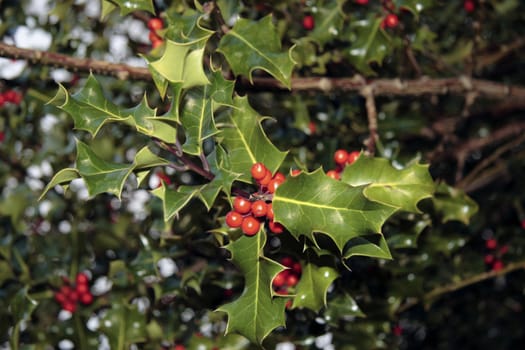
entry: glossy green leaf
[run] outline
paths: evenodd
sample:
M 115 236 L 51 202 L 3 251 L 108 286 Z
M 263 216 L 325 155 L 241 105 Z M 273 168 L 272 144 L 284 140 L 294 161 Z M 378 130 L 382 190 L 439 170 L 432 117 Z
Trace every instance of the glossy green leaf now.
M 422 11 L 427 10 L 433 5 L 434 1 L 432 0 L 395 0 L 393 1 L 396 6 L 396 7 L 408 10 L 415 16 L 417 17 Z
M 421 234 L 427 227 L 431 226 L 431 221 L 429 217 L 423 216 L 414 216 L 410 213 L 411 217 L 409 221 L 408 219 L 406 225 L 399 223 L 396 228 L 398 231 L 392 234 L 387 240 L 389 246 L 393 248 L 416 248 L 417 246 L 418 239 Z
M 340 324 L 341 320 L 346 321 L 351 320 L 356 317 L 364 317 L 366 316 L 362 311 L 356 301 L 348 294 L 344 293 L 339 295 L 332 300 L 329 301 L 325 312 L 324 313 L 324 317 L 328 324 L 335 326 Z
M 282 223 L 297 240 L 303 235 L 315 242 L 314 232 L 318 232 L 326 234 L 333 240 L 341 252 L 348 241 L 358 236 L 380 233 L 382 224 L 396 211 L 395 207 L 368 200 L 363 193 L 364 187 L 354 187 L 326 176 L 323 170 L 319 169 L 311 173 L 302 173 L 298 176 L 289 178 L 276 191 L 273 198 L 273 207 L 275 214 L 275 221 Z M 362 255 L 368 255 L 365 250 Z
M 101 9 L 100 20 L 103 21 L 105 20 L 110 13 L 114 11 L 117 7 L 114 3 L 109 0 L 102 0 L 101 5 Z
M 204 45 L 207 38 L 195 43 L 178 43 L 170 40 L 166 40 L 165 50 L 161 58 L 153 61 L 149 61 L 150 70 L 154 70 L 162 76 L 163 78 L 172 83 L 181 83 L 183 88 L 188 88 L 208 84 L 209 82 L 204 71 L 203 63 Z
M 138 311 L 136 306 L 132 305 L 128 305 L 124 302 L 119 302 L 117 303 L 112 303 L 111 308 L 107 310 L 101 319 L 100 326 L 100 331 L 105 334 L 108 338 L 111 349 L 122 349 L 129 348 L 130 345 L 140 342 L 144 342 L 147 338 L 146 323 L 146 315 Z
M 253 108 L 249 104 L 247 97 L 236 97 L 234 100 L 234 108 L 231 114 L 225 122 L 225 126 L 221 131 L 221 143 L 228 153 L 229 157 L 228 169 L 232 172 L 243 174 L 238 180 L 251 183 L 252 181 L 250 173 L 251 166 L 257 162 L 261 162 L 265 164 L 267 168 L 274 172 L 279 168 L 287 153 L 279 151 L 268 138 L 261 126 L 261 118 Z
M 461 190 L 451 187 L 444 183 L 440 183 L 432 200 L 436 211 L 441 215 L 443 223 L 454 220 L 468 224 L 470 220 L 477 212 L 479 208 L 476 202 L 473 200 Z
M 51 180 L 44 189 L 41 194 L 38 200 L 41 200 L 49 190 L 53 188 L 57 185 L 67 184 L 63 186 L 67 186 L 70 182 L 75 179 L 80 178 L 80 175 L 77 169 L 73 168 L 65 168 L 56 173 Z
M 153 5 L 153 0 L 112 0 L 110 1 L 120 8 L 121 15 L 125 16 L 135 11 L 146 11 L 152 13 L 150 14 L 155 14 L 155 9 Z
M 402 210 L 412 212 L 421 212 L 417 207 L 417 203 L 421 200 L 432 196 L 435 186 L 428 170 L 428 165 L 415 164 L 400 170 L 393 167 L 388 159 L 382 158 L 372 158 L 364 156 L 360 156 L 354 163 L 346 167 L 341 176 L 341 181 L 354 186 L 365 186 L 363 193 L 368 199 L 391 206 L 399 208 Z
M 373 18 L 357 21 L 355 21 L 352 25 L 355 31 L 355 39 L 347 50 L 346 54 L 349 60 L 355 67 L 359 71 L 365 75 L 375 75 L 375 72 L 370 68 L 369 64 L 373 62 L 381 65 L 386 55 L 389 53 L 391 44 L 388 36 L 384 31 L 380 29 L 382 18 L 373 17 Z
M 161 186 L 150 192 L 162 200 L 164 216 L 164 219 L 166 222 L 178 214 L 181 209 L 194 197 L 197 195 L 201 187 L 202 186 L 181 186 L 176 190 L 169 188 L 168 189 L 162 181 Z
M 133 166 L 135 174 L 136 173 L 138 185 L 140 185 L 147 176 L 152 168 L 159 166 L 169 165 L 169 161 L 165 159 L 160 157 L 152 152 L 148 147 L 144 147 L 136 154 Z
M 12 315 L 15 326 L 21 323 L 19 322 L 30 320 L 31 315 L 38 305 L 38 302 L 30 297 L 27 292 L 27 288 L 21 288 L 13 297 L 9 303 L 11 315 Z
M 179 43 L 193 43 L 208 39 L 214 32 L 201 26 L 200 22 L 203 16 L 201 13 L 187 9 L 182 16 L 173 12 L 168 18 L 169 22 L 164 34 L 164 38 Z
M 328 289 L 334 280 L 339 277 L 339 273 L 334 268 L 327 266 L 318 266 L 310 263 L 303 265 L 301 277 L 296 287 L 296 294 L 293 300 L 292 308 L 299 308 L 306 307 L 318 313 L 322 307 L 326 306 L 326 296 Z
M 323 6 L 318 7 L 318 11 L 314 12 L 313 14 L 315 22 L 315 26 L 313 30 L 308 36 L 321 45 L 323 45 L 338 38 L 343 30 L 344 20 L 344 13 L 339 0 L 331 0 Z
M 227 32 L 220 41 L 218 51 L 224 55 L 235 75 L 246 75 L 251 81 L 253 71 L 257 69 L 261 69 L 267 72 L 287 87 L 291 88 L 291 74 L 295 63 L 291 56 L 291 49 L 287 52 L 283 52 L 281 48 L 281 43 L 276 29 L 272 22 L 272 16 L 268 15 L 258 21 L 253 21 L 241 18 L 237 21 L 232 29 Z
M 392 259 L 392 257 L 387 243 L 383 235 L 384 234 L 374 234 L 376 235 L 371 235 L 356 237 L 350 240 L 347 244 L 345 248 L 344 254 L 344 258 L 350 258 L 353 256 L 364 256 L 376 258 Z
M 218 311 L 227 312 L 228 318 L 226 333 L 236 332 L 244 336 L 254 343 L 261 344 L 265 337 L 274 329 L 285 324 L 285 308 L 286 298 L 278 297 L 274 298 L 271 283 L 274 277 L 283 270 L 283 266 L 265 257 L 263 251 L 266 240 L 265 230 L 261 228 L 260 232 L 254 236 L 249 237 L 244 235 L 226 247 L 231 253 L 232 261 L 243 273 L 245 280 L 245 285 L 241 296 L 232 302 L 221 306 Z

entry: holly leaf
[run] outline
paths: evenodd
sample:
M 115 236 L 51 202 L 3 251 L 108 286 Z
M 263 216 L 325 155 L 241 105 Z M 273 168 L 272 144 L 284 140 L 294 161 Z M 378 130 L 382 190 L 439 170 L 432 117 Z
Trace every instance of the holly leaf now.
M 18 327 L 22 321 L 29 321 L 31 315 L 38 305 L 38 302 L 29 296 L 28 293 L 27 287 L 21 289 L 11 298 L 9 305 L 9 310 L 13 318 L 14 324 Z
M 272 22 L 272 16 L 268 15 L 257 21 L 253 21 L 241 18 L 235 23 L 234 27 L 223 36 L 219 44 L 218 51 L 224 55 L 235 75 L 246 75 L 252 83 L 252 72 L 257 69 L 262 69 L 278 80 L 284 85 L 289 88 L 291 87 L 291 74 L 295 63 L 292 58 L 291 54 L 292 48 L 286 52 L 282 52 L 280 39 L 276 29 Z
M 199 196 L 208 210 L 210 210 L 221 190 L 227 197 L 230 201 L 231 188 L 233 183 L 241 174 L 238 174 L 231 171 L 224 166 L 226 157 L 225 152 L 220 146 L 217 146 L 215 150 L 208 155 L 207 159 L 210 166 L 210 170 L 215 176 L 211 181 L 203 186 L 199 192 Z
M 339 277 L 339 273 L 334 268 L 327 266 L 317 266 L 310 263 L 303 266 L 301 277 L 296 287 L 296 295 L 293 300 L 292 308 L 297 308 L 306 307 L 318 313 L 323 306 L 326 306 L 326 296 L 328 289 L 334 280 Z
M 209 83 L 208 79 L 204 71 L 203 62 L 204 46 L 209 36 L 196 42 L 184 43 L 178 43 L 170 40 L 166 40 L 165 50 L 162 56 L 157 60 L 151 61 L 147 58 L 150 70 L 154 71 L 159 74 L 163 78 L 172 83 L 181 83 L 183 88 L 190 88 L 196 86 L 205 85 Z
M 153 0 L 113 0 L 109 1 L 113 3 L 120 8 L 121 15 L 124 16 L 136 11 L 146 11 L 154 15 L 155 15 L 155 9 L 153 5 Z
M 77 139 L 77 149 L 76 166 L 79 173 L 85 181 L 90 197 L 100 193 L 110 193 L 115 195 L 120 199 L 121 193 L 125 182 L 134 168 L 128 164 L 119 164 L 106 161 L 100 158 L 93 152 L 89 146 Z
M 162 200 L 164 216 L 164 221 L 169 221 L 173 217 L 178 214 L 181 209 L 185 207 L 192 198 L 197 195 L 201 187 L 202 186 L 181 186 L 176 190 L 171 189 L 165 186 L 164 182 L 161 182 L 161 186 L 150 192 Z
M 186 137 L 185 142 L 182 147 L 184 152 L 193 155 L 200 155 L 202 152 L 202 145 L 203 141 L 219 132 L 215 125 L 213 116 L 212 99 L 209 98 L 210 92 L 210 85 L 205 85 L 200 87 L 192 89 L 188 91 L 184 105 L 182 109 L 181 123 L 184 128 Z
M 388 259 L 392 259 L 392 257 L 387 243 L 383 235 L 384 234 L 375 234 L 373 235 L 361 236 L 353 238 L 349 241 L 345 247 L 344 258 L 347 259 L 353 256 L 364 256 L 376 258 Z
M 324 317 L 328 324 L 335 326 L 339 325 L 341 320 L 347 321 L 355 317 L 364 317 L 366 316 L 359 307 L 356 301 L 348 294 L 344 293 L 336 296 L 333 300 L 329 301 L 325 312 L 324 313 Z
M 40 201 L 50 189 L 55 187 L 57 185 L 64 185 L 65 188 L 71 181 L 75 179 L 80 178 L 80 175 L 77 169 L 73 168 L 65 168 L 56 173 L 51 180 L 44 189 L 38 199 Z
M 230 250 L 232 262 L 243 272 L 245 283 L 244 289 L 240 297 L 232 302 L 221 306 L 216 310 L 227 313 L 228 319 L 226 333 L 237 332 L 249 339 L 252 343 L 261 344 L 268 334 L 277 327 L 285 325 L 285 305 L 287 298 L 281 297 L 274 297 L 271 285 L 273 279 L 279 272 L 283 270 L 283 266 L 265 257 L 263 249 L 267 238 L 263 227 L 255 236 L 242 236 L 237 240 L 227 245 L 226 249 Z
M 328 176 L 319 168 L 316 172 L 308 173 L 302 173 L 295 177 L 290 178 L 277 188 L 273 198 L 273 207 L 276 221 L 284 225 L 297 240 L 303 235 L 316 243 L 314 232 L 323 233 L 331 238 L 342 253 L 347 242 L 356 237 L 379 233 L 384 222 L 395 212 L 397 208 L 381 203 L 369 201 L 363 193 L 364 187 L 355 187 L 333 179 Z M 361 255 L 368 255 L 367 250 Z
M 111 308 L 107 310 L 101 318 L 100 327 L 101 332 L 105 334 L 108 338 L 110 347 L 112 349 L 121 349 L 128 348 L 133 344 L 143 342 L 147 340 L 146 319 L 146 315 L 138 311 L 137 307 L 134 305 L 128 305 L 124 302 L 115 302 L 111 304 Z
M 421 12 L 427 9 L 433 5 L 433 0 L 394 0 L 394 3 L 396 7 L 408 10 L 409 11 L 417 18 Z
M 169 23 L 164 33 L 164 38 L 179 43 L 193 43 L 208 39 L 215 32 L 201 26 L 200 22 L 203 16 L 205 16 L 200 13 L 189 9 L 184 12 L 184 15 L 180 15 L 172 12 L 168 17 Z
M 400 170 L 393 167 L 388 159 L 382 158 L 373 158 L 360 156 L 355 162 L 345 168 L 341 176 L 341 181 L 353 186 L 365 186 L 363 193 L 369 199 L 390 206 L 399 208 L 405 211 L 419 213 L 420 211 L 417 207 L 417 203 L 421 200 L 432 196 L 435 186 L 428 170 L 428 165 L 415 164 Z
M 479 208 L 476 202 L 472 200 L 469 196 L 465 194 L 462 190 L 451 187 L 444 183 L 440 183 L 437 188 L 436 192 L 432 199 L 435 209 L 442 217 L 442 222 L 446 222 L 456 220 L 466 224 L 468 224 L 472 216 L 476 214 Z
M 142 182 L 148 175 L 152 168 L 159 166 L 164 166 L 169 164 L 169 161 L 155 154 L 147 147 L 143 147 L 136 155 L 134 160 L 133 169 L 136 174 L 139 187 Z
M 371 18 L 353 22 L 352 26 L 354 27 L 355 34 L 353 42 L 349 49 L 346 52 L 348 59 L 358 71 L 365 75 L 375 75 L 375 72 L 371 69 L 369 65 L 371 62 L 375 62 L 381 66 L 383 60 L 390 50 L 391 45 L 390 40 L 385 31 L 380 29 L 382 18 Z
M 315 22 L 315 26 L 313 31 L 308 36 L 321 45 L 323 45 L 337 38 L 340 33 L 342 32 L 344 23 L 344 13 L 338 0 L 333 0 L 322 6 L 318 7 L 318 11 L 313 14 Z
M 250 171 L 252 165 L 257 162 L 262 162 L 270 171 L 274 172 L 279 168 L 287 153 L 279 151 L 268 138 L 261 126 L 261 118 L 257 113 L 249 104 L 247 97 L 236 97 L 234 100 L 234 107 L 231 114 L 227 118 L 225 122 L 226 126 L 221 129 L 221 143 L 228 153 L 229 159 L 228 169 L 232 172 L 242 174 L 239 180 L 250 183 L 252 182 Z

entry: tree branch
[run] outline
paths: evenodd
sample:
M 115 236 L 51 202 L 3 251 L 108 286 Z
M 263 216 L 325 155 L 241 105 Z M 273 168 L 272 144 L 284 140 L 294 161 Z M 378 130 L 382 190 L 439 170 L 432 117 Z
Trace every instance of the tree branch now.
M 472 79 L 467 77 L 434 79 L 426 77 L 413 80 L 387 79 L 379 79 L 367 81 L 360 76 L 355 77 L 333 78 L 320 77 L 292 78 L 292 91 L 319 91 L 326 92 L 330 91 L 353 92 L 357 93 L 367 86 L 371 86 L 375 96 L 411 96 L 434 95 L 477 93 L 477 96 L 494 99 L 505 99 L 508 105 L 517 108 L 525 108 L 525 87 L 500 83 L 486 80 Z M 97 74 L 114 76 L 120 79 L 151 80 L 151 75 L 147 68 L 132 66 L 87 58 L 79 58 L 57 53 L 18 48 L 4 43 L 0 43 L 0 57 L 29 60 L 32 64 L 55 66 L 79 72 L 92 72 Z M 245 78 L 239 79 L 237 84 L 247 90 L 254 91 L 288 91 L 288 89 L 275 79 L 263 77 L 255 77 L 252 84 Z

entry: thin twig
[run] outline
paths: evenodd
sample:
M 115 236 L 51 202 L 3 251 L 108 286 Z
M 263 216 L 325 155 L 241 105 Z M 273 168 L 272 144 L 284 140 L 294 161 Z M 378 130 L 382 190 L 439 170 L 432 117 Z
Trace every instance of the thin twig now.
M 370 135 L 366 143 L 368 153 L 371 155 L 375 154 L 376 143 L 378 138 L 377 130 L 378 126 L 377 119 L 377 112 L 375 103 L 374 94 L 373 90 L 371 86 L 367 86 L 361 90 L 361 95 L 365 98 L 365 102 L 367 114 L 368 122 L 368 127 Z

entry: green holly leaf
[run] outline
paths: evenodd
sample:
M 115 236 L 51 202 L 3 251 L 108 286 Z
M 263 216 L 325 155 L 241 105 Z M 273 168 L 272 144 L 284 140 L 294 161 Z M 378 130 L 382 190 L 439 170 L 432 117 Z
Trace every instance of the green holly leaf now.
M 364 256 L 376 258 L 388 259 L 392 259 L 392 257 L 387 243 L 383 235 L 384 234 L 374 234 L 372 235 L 362 236 L 356 237 L 350 240 L 347 244 L 343 255 L 345 259 L 351 258 L 353 256 Z
M 146 314 L 139 312 L 135 305 L 126 305 L 124 301 L 111 303 L 111 308 L 106 311 L 101 319 L 100 325 L 100 331 L 108 337 L 109 343 L 111 349 L 123 349 L 128 348 L 133 344 L 146 341 L 147 337 L 146 324 Z
M 425 228 L 431 226 L 432 222 L 428 215 L 417 215 L 409 214 L 408 218 L 397 223 L 391 230 L 395 230 L 395 232 L 390 233 L 388 239 L 388 246 L 394 248 L 417 248 L 418 239 Z
M 265 257 L 263 251 L 266 240 L 265 232 L 263 227 L 257 234 L 251 237 L 244 235 L 225 247 L 231 252 L 232 261 L 243 273 L 245 280 L 244 290 L 239 298 L 230 303 L 220 306 L 217 311 L 227 312 L 228 321 L 225 333 L 237 332 L 249 339 L 253 343 L 260 344 L 271 331 L 277 327 L 285 325 L 285 305 L 287 298 L 281 297 L 274 297 L 271 285 L 273 279 L 279 272 L 283 270 L 283 266 Z
M 210 93 L 210 85 L 205 85 L 200 87 L 189 90 L 186 97 L 185 102 L 182 108 L 181 123 L 184 128 L 186 137 L 185 142 L 182 147 L 184 152 L 193 155 L 200 155 L 202 152 L 202 143 L 208 138 L 219 132 L 215 125 L 213 114 L 212 101 L 209 97 Z
M 201 26 L 200 21 L 204 15 L 195 11 L 189 9 L 184 12 L 184 15 L 180 15 L 172 12 L 170 16 L 168 16 L 169 23 L 164 33 L 164 38 L 179 43 L 193 43 L 208 39 L 215 32 Z
M 306 307 L 318 313 L 322 307 L 326 306 L 326 298 L 327 290 L 335 279 L 339 277 L 339 273 L 334 268 L 326 266 L 317 266 L 313 264 L 307 264 L 303 266 L 301 277 L 296 287 L 296 295 L 293 300 L 292 308 L 297 308 Z
M 324 317 L 328 324 L 335 326 L 339 325 L 341 320 L 348 321 L 348 318 L 359 317 L 364 317 L 366 316 L 359 307 L 356 301 L 348 294 L 344 293 L 337 296 L 333 299 L 329 301 L 325 312 L 324 313 Z
M 473 200 L 461 190 L 451 187 L 444 183 L 440 183 L 437 187 L 436 192 L 432 199 L 435 210 L 442 216 L 442 222 L 446 222 L 456 220 L 466 224 L 468 224 L 472 216 L 476 214 L 479 208 L 476 202 Z
M 273 207 L 275 214 L 275 221 L 279 222 L 285 226 L 297 240 L 303 235 L 315 242 L 315 232 L 323 233 L 331 238 L 342 253 L 347 242 L 356 237 L 379 233 L 384 222 L 395 212 L 397 208 L 381 203 L 369 201 L 363 193 L 364 187 L 355 187 L 333 179 L 328 176 L 319 168 L 316 172 L 308 173 L 302 173 L 298 176 L 287 179 L 276 191 L 273 198 Z M 366 251 L 361 255 L 367 255 Z
M 371 62 L 375 62 L 380 65 L 385 57 L 389 52 L 391 48 L 391 42 L 386 32 L 380 29 L 382 18 L 372 18 L 353 22 L 352 26 L 355 32 L 355 36 L 351 46 L 346 52 L 346 54 L 349 60 L 359 72 L 365 75 L 375 75 L 375 72 L 371 69 L 369 65 Z
M 210 97 L 213 102 L 213 110 L 215 111 L 218 107 L 223 106 L 233 106 L 233 95 L 235 84 L 235 82 L 230 80 L 225 79 L 221 71 L 217 70 L 210 73 Z
M 276 29 L 272 22 L 272 16 L 269 15 L 258 21 L 253 21 L 241 18 L 235 23 L 234 27 L 223 36 L 219 44 L 218 51 L 224 55 L 235 75 L 246 75 L 252 82 L 252 72 L 256 69 L 262 69 L 278 80 L 284 85 L 289 88 L 291 87 L 291 74 L 295 63 L 292 58 L 291 49 L 286 52 L 282 52 L 280 39 Z
M 14 324 L 18 326 L 21 322 L 29 320 L 31 315 L 38 305 L 38 302 L 29 296 L 27 288 L 21 288 L 12 298 L 9 304 L 10 308 L 10 312 L 13 318 Z
M 153 0 L 111 0 L 110 2 L 119 7 L 122 16 L 128 15 L 130 13 L 137 11 L 146 11 L 154 15 L 155 15 L 155 9 L 153 5 Z
M 317 11 L 313 13 L 315 24 L 314 30 L 309 35 L 309 37 L 322 46 L 331 41 L 338 38 L 343 29 L 344 21 L 344 13 L 339 0 L 333 0 L 323 6 L 319 6 Z
M 77 169 L 73 168 L 65 168 L 56 173 L 51 180 L 44 189 L 41 194 L 38 200 L 40 201 L 49 190 L 57 185 L 62 185 L 65 187 L 74 179 L 80 178 L 80 175 Z
M 393 167 L 388 159 L 382 158 L 373 158 L 360 156 L 354 163 L 346 167 L 341 176 L 341 181 L 354 186 L 366 186 L 363 192 L 366 197 L 371 200 L 406 211 L 419 213 L 421 211 L 417 207 L 417 203 L 425 198 L 431 197 L 434 191 L 435 186 L 428 170 L 428 165 L 415 164 L 400 170 Z
M 172 83 L 181 83 L 183 88 L 190 88 L 196 86 L 205 85 L 209 83 L 208 79 L 204 71 L 203 62 L 204 46 L 208 38 L 204 38 L 197 42 L 185 43 L 178 43 L 170 40 L 166 40 L 165 50 L 162 56 L 157 60 L 151 61 L 147 58 L 150 70 L 159 74 L 164 79 Z
M 169 161 L 155 154 L 147 147 L 143 147 L 136 155 L 134 160 L 133 167 L 134 172 L 136 173 L 138 185 L 140 185 L 150 172 L 152 168 L 159 166 L 164 166 L 169 164 Z
M 229 157 L 229 171 L 243 175 L 238 180 L 250 183 L 252 182 L 250 171 L 252 165 L 257 162 L 262 162 L 270 170 L 274 172 L 279 168 L 287 153 L 279 151 L 268 138 L 261 126 L 261 118 L 257 113 L 249 104 L 247 97 L 236 97 L 234 100 L 234 107 L 232 112 L 224 123 L 226 124 L 221 131 L 221 143 L 228 153 Z
M 178 215 L 179 211 L 187 205 L 190 200 L 196 196 L 201 188 L 201 186 L 181 186 L 176 190 L 171 189 L 166 187 L 162 181 L 160 186 L 150 192 L 162 200 L 164 216 L 164 221 L 168 221 L 174 216 Z
M 105 20 L 110 13 L 114 11 L 117 7 L 114 3 L 109 0 L 102 0 L 101 9 L 100 20 L 103 21 Z
M 210 170 L 215 176 L 211 181 L 203 186 L 199 192 L 199 197 L 205 205 L 208 210 L 210 210 L 217 197 L 221 191 L 225 194 L 229 201 L 230 199 L 231 189 L 233 182 L 242 174 L 235 173 L 226 168 L 224 165 L 226 161 L 227 157 L 224 150 L 218 145 L 215 150 L 208 155 L 207 159 L 210 166 Z

